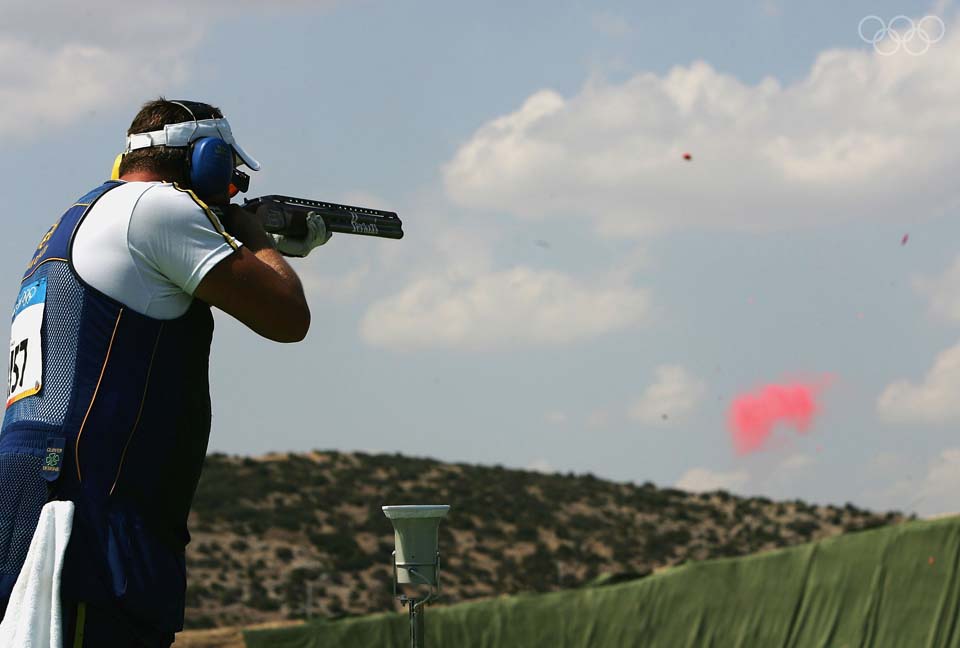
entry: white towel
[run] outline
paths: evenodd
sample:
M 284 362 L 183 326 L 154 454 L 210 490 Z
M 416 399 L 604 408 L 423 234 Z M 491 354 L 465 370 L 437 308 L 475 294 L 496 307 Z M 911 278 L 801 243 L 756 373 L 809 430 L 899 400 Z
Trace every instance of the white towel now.
M 60 599 L 60 583 L 64 555 L 71 533 L 74 510 L 73 501 L 54 501 L 46 504 L 43 508 L 23 566 L 15 584 L 3 619 L 0 623 L 0 648 L 62 648 L 63 643 L 62 614 Z

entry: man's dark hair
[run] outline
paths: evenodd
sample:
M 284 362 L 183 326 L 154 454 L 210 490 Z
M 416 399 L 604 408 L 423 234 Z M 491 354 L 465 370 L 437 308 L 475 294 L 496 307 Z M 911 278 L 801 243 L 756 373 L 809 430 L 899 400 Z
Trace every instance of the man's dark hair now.
M 208 104 L 196 102 L 184 102 L 190 107 L 189 111 L 184 107 L 161 96 L 144 104 L 133 120 L 126 134 L 144 133 L 163 129 L 164 125 L 185 122 L 195 118 L 199 120 L 224 117 L 220 109 Z M 159 146 L 135 150 L 125 155 L 120 166 L 120 176 L 133 171 L 152 172 L 185 186 L 187 185 L 187 160 L 188 148 Z

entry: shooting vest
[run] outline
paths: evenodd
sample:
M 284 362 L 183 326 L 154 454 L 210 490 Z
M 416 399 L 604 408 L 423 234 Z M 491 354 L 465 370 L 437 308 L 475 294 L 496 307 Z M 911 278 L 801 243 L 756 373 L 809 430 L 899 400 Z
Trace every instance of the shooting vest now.
M 73 236 L 99 198 L 122 183 L 111 180 L 79 199 L 43 237 L 22 279 L 12 327 L 8 399 L 0 437 L 0 600 L 4 605 L 23 562 L 42 506 L 51 498 L 76 502 L 73 531 L 65 559 L 61 593 L 71 599 L 117 607 L 135 620 L 173 633 L 182 626 L 185 589 L 184 547 L 189 542 L 186 521 L 207 448 L 210 425 L 208 360 L 214 322 L 208 306 L 197 300 L 179 319 L 161 320 L 145 317 L 84 283 L 71 262 Z

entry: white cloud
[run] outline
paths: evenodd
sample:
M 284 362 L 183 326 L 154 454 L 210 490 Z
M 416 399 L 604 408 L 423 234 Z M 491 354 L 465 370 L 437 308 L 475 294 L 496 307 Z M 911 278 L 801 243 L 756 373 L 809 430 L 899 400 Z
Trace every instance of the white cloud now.
M 372 273 L 370 264 L 361 262 L 357 265 L 351 266 L 347 272 L 334 275 L 325 275 L 312 270 L 309 266 L 299 271 L 299 276 L 303 284 L 305 293 L 312 299 L 331 299 L 339 301 L 347 300 L 356 296 L 366 288 Z
M 695 407 L 706 391 L 705 384 L 679 365 L 662 365 L 656 368 L 656 379 L 630 408 L 629 413 L 631 418 L 646 423 L 654 423 L 664 420 L 664 415 L 669 419 L 680 418 L 690 413 Z
M 927 471 L 922 480 L 914 481 L 907 479 L 902 479 L 895 483 L 887 492 L 888 497 L 904 502 L 902 509 L 916 512 L 923 517 L 960 512 L 957 495 L 960 490 L 960 447 L 943 449 L 938 456 L 928 464 Z
M 932 367 L 918 386 L 906 380 L 898 380 L 887 386 L 879 397 L 877 403 L 878 414 L 883 420 L 893 423 L 939 423 L 960 421 L 960 399 L 956 398 L 960 390 L 960 343 L 938 354 Z
M 931 313 L 936 316 L 954 322 L 960 321 L 960 257 L 958 257 L 946 271 L 938 277 L 918 277 L 913 280 L 914 290 L 928 298 Z
M 557 471 L 546 459 L 539 458 L 530 462 L 526 467 L 527 470 L 543 473 L 553 473 Z
M 810 455 L 800 453 L 796 453 L 789 456 L 780 463 L 778 471 L 782 475 L 785 473 L 793 473 L 806 470 L 813 466 L 816 462 Z
M 942 451 L 938 458 L 930 464 L 923 487 L 923 495 L 926 501 L 923 502 L 922 509 L 926 515 L 960 511 L 956 494 L 960 491 L 960 448 L 950 448 Z
M 424 276 L 411 280 L 405 289 L 372 305 L 363 318 L 360 330 L 366 342 L 374 346 L 406 350 L 432 347 L 483 350 L 526 346 L 556 346 L 591 338 L 641 323 L 648 310 L 648 299 L 645 292 L 624 284 L 590 283 L 560 272 L 519 266 L 506 270 L 485 272 L 477 274 L 459 273 Z
M 960 201 L 955 175 L 960 153 L 944 144 L 960 136 L 960 85 L 946 81 L 960 76 L 960 24 L 947 28 L 947 36 L 923 56 L 882 56 L 869 49 L 823 51 L 805 78 L 786 86 L 771 77 L 749 85 L 702 62 L 674 68 L 662 76 L 643 72 L 620 84 L 591 81 L 575 96 L 565 97 L 549 89 L 532 94 L 516 111 L 481 126 L 444 168 L 445 186 L 453 201 L 466 207 L 510 212 L 521 218 L 543 219 L 574 214 L 590 218 L 602 233 L 635 236 L 670 227 L 720 227 L 756 230 L 923 212 L 932 214 Z
M 817 462 L 811 455 L 800 453 L 793 453 L 778 463 L 772 473 L 768 475 L 771 485 L 780 487 L 783 492 L 795 492 L 798 486 L 811 481 L 814 468 Z
M 84 119 L 88 113 L 104 108 L 124 107 L 134 111 L 139 104 L 161 92 L 175 91 L 190 77 L 192 52 L 201 42 L 207 28 L 222 17 L 223 9 L 237 6 L 224 0 L 209 0 L 203 3 L 173 0 L 162 5 L 128 3 L 119 11 L 116 3 L 105 0 L 89 0 L 79 3 L 68 0 L 6 0 L 3 4 L 3 19 L 0 23 L 0 137 L 25 137 L 52 127 L 61 127 Z M 274 9 L 299 5 L 307 7 L 307 2 L 289 1 L 269 4 Z M 329 6 L 332 2 L 322 2 L 317 7 Z
M 703 492 L 719 490 L 737 491 L 743 488 L 749 479 L 749 475 L 745 471 L 725 472 L 718 472 L 703 468 L 692 468 L 683 474 L 675 484 L 676 488 L 692 492 Z
M 173 48 L 159 47 L 138 54 L 87 42 L 69 42 L 53 47 L 39 47 L 23 39 L 0 33 L 0 134 L 7 137 L 31 135 L 42 130 L 65 125 L 83 119 L 86 114 L 114 102 L 120 103 L 145 100 L 156 94 L 157 79 L 163 79 L 163 88 L 177 87 L 187 75 L 182 52 L 191 48 L 195 42 L 189 30 L 162 42 L 174 44 Z

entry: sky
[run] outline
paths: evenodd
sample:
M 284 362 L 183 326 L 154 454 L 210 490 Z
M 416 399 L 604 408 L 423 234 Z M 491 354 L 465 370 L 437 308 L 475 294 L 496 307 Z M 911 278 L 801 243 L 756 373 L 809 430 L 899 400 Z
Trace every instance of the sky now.
M 495 3 L 357 0 L 198 1 L 116 9 L 107 0 L 0 0 L 0 171 L 6 204 L 0 252 L 0 302 L 13 303 L 20 275 L 40 237 L 75 198 L 105 180 L 138 106 L 157 95 L 210 102 L 223 108 L 240 143 L 263 164 L 248 195 L 279 193 L 397 211 L 407 234 L 400 242 L 339 234 L 305 260 L 295 260 L 314 316 L 309 336 L 296 346 L 271 343 L 219 312 L 210 369 L 214 412 L 210 450 L 244 455 L 322 449 L 391 452 L 544 471 L 586 473 L 621 481 L 907 511 L 926 517 L 960 510 L 960 242 L 960 15 L 952 2 L 875 1 L 785 3 L 779 0 L 679 3 L 570 1 Z M 805 430 L 778 423 L 762 447 L 744 453 L 734 444 L 728 419 L 735 399 L 777 385 L 817 384 L 816 413 Z M 892 51 L 910 18 L 933 42 Z

